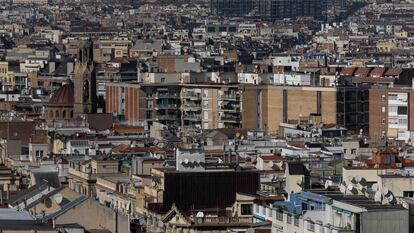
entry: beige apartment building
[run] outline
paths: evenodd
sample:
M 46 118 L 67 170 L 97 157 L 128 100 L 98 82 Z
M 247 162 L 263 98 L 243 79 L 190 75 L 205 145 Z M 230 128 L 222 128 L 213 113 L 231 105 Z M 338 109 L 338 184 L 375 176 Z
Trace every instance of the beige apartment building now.
M 115 38 L 113 39 L 103 39 L 95 41 L 94 40 L 93 51 L 93 60 L 96 62 L 107 62 L 115 58 L 129 57 L 129 50 L 132 45 L 132 41 L 126 38 Z
M 243 127 L 250 129 L 264 129 L 271 133 L 275 133 L 279 131 L 279 127 L 280 123 L 298 123 L 312 118 L 311 115 L 320 116 L 321 121 L 326 124 L 337 123 L 337 92 L 336 88 L 328 87 L 277 86 L 265 85 L 261 86 L 245 85 L 243 92 L 243 109 L 246 109 L 242 113 L 243 123 Z M 311 122 L 317 124 L 322 122 Z

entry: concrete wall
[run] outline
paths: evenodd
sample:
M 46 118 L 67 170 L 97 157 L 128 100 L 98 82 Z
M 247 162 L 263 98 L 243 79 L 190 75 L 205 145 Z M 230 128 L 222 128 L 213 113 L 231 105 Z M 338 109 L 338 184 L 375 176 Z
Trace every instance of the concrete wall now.
M 89 199 L 69 210 L 65 213 L 56 219 L 55 224 L 64 224 L 77 223 L 84 227 L 84 228 L 88 230 L 93 229 L 106 229 L 112 232 L 125 233 L 130 233 L 129 227 L 130 228 L 129 218 L 120 214 L 116 214 L 115 211 L 105 206 L 101 205 L 97 202 L 91 199 Z M 118 229 L 116 231 L 116 225 L 118 225 Z M 118 221 L 115 221 L 117 217 Z
M 410 176 L 411 177 L 403 176 L 397 177 L 393 176 L 389 176 L 389 177 L 385 176 L 379 177 L 379 182 L 378 182 L 380 187 L 385 187 L 389 189 L 394 195 L 395 196 L 399 197 L 403 197 L 403 192 L 406 191 L 414 191 L 414 177 Z
M 409 233 L 408 225 L 409 227 L 409 215 L 408 210 L 384 210 L 380 212 L 371 211 L 373 212 L 367 212 L 361 213 L 361 232 L 366 233 L 388 233 L 392 232 L 405 233 Z

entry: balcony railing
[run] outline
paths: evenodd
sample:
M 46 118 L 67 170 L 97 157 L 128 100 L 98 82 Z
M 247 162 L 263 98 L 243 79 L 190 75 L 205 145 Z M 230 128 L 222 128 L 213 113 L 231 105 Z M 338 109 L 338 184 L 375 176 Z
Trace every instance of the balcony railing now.
M 175 109 L 179 107 L 177 104 L 158 104 L 153 108 L 158 109 Z
M 153 97 L 154 98 L 179 98 L 179 95 L 176 93 L 156 93 L 158 94 L 154 94 Z
M 249 224 L 253 223 L 252 218 L 253 217 L 205 217 L 203 218 L 196 218 L 195 220 L 196 224 L 207 224 L 205 225 L 214 224 L 243 224 L 241 223 Z
M 175 115 L 158 115 L 157 117 L 156 115 L 156 120 L 161 121 L 165 120 L 168 121 L 173 121 L 178 120 L 178 117 Z
M 202 118 L 201 115 L 186 115 L 182 117 L 185 119 L 183 120 L 196 121 L 201 121 Z
M 232 99 L 237 99 L 241 96 L 238 94 L 224 94 L 219 97 L 222 99 L 229 99 L 234 100 Z

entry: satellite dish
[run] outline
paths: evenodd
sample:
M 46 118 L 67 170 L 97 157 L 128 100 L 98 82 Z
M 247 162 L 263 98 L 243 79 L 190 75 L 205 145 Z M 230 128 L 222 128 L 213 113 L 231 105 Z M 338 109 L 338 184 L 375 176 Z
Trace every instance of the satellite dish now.
M 366 187 L 361 187 L 359 190 L 363 193 L 365 194 L 367 191 Z
M 374 196 L 374 200 L 377 202 L 381 202 L 382 200 L 382 193 L 380 191 L 376 191 L 375 195 Z
M 328 181 L 329 180 L 325 181 L 324 187 L 326 188 L 324 189 L 328 189 L 329 187 L 329 185 Z
M 361 177 L 361 181 L 360 179 L 359 184 L 361 184 L 363 186 L 367 186 L 367 180 L 363 177 Z
M 162 221 L 158 221 L 157 224 L 157 225 L 159 228 L 163 228 L 164 227 L 164 223 Z
M 63 198 L 62 194 L 58 193 L 54 196 L 54 199 L 57 204 L 61 204 L 63 200 Z
M 274 166 L 274 162 L 272 161 L 271 161 L 268 163 L 270 167 L 273 167 Z
M 390 192 L 388 188 L 384 187 L 382 190 L 382 195 L 387 196 L 389 196 Z
M 52 201 L 49 197 L 44 200 L 44 205 L 45 203 L 46 208 L 51 208 L 52 206 Z
M 355 184 L 357 183 L 357 182 L 354 176 L 350 176 L 350 180 L 349 178 L 350 182 L 351 182 Z
M 204 217 L 204 213 L 200 211 L 196 214 L 197 219 L 198 218 L 203 218 Z
M 189 159 L 184 159 L 184 163 L 187 164 L 189 163 Z
M 350 183 L 347 187 L 348 190 L 351 191 L 352 194 L 358 194 L 358 190 L 351 184 Z
M 393 202 L 395 198 L 393 194 L 391 193 L 387 198 L 387 199 L 389 202 Z
M 346 191 L 346 189 L 345 185 L 341 184 L 340 187 L 340 191 L 341 193 L 345 193 Z
M 362 177 L 358 175 L 356 176 L 355 177 L 355 181 L 356 183 L 360 183 L 360 182 L 362 179 Z

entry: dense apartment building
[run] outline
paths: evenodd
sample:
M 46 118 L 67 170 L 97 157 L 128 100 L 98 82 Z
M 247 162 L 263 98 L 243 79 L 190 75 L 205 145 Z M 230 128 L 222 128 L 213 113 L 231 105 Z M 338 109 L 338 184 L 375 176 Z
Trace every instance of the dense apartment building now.
M 129 53 L 129 50 L 132 45 L 132 42 L 126 38 L 115 38 L 111 39 L 102 39 L 94 41 L 93 46 L 93 57 L 94 61 L 99 62 L 107 62 L 113 59 L 117 58 L 128 57 Z
M 245 86 L 243 98 L 243 109 L 249 109 L 243 112 L 243 127 L 251 129 L 264 129 L 270 132 L 278 132 L 280 123 L 295 122 L 299 123 L 304 118 L 308 118 L 312 114 L 320 115 L 323 123 L 337 123 L 336 117 L 337 113 L 336 104 L 336 88 L 326 87 L 298 87 L 276 86 L 266 85 L 268 86 Z
M 230 16 L 255 16 L 264 19 L 274 20 L 287 18 L 310 17 L 320 19 L 324 18 L 326 11 L 326 0 L 244 0 L 240 1 L 224 0 L 211 0 L 211 13 L 215 15 Z
M 251 129 L 263 129 L 274 133 L 279 131 L 280 123 L 302 123 L 317 124 L 321 123 L 328 124 L 337 124 L 343 126 L 351 131 L 358 132 L 362 129 L 366 133 L 368 129 L 368 86 L 352 87 L 354 86 L 334 87 L 316 87 L 294 86 L 274 86 L 270 85 L 258 86 L 259 85 L 251 86 L 245 86 L 243 93 L 243 109 L 247 109 L 243 113 L 243 127 Z
M 388 88 L 374 87 L 369 90 L 369 121 L 370 125 L 369 134 L 372 139 L 382 139 L 389 138 L 406 141 L 412 140 L 412 132 L 414 128 L 414 121 L 412 117 L 414 113 L 414 109 L 412 105 L 414 102 L 414 90 L 409 87 L 402 87 Z
M 121 115 L 124 120 L 131 123 L 146 120 L 150 123 L 155 122 L 161 123 L 167 125 L 173 125 L 180 126 L 184 128 L 201 128 L 205 129 L 224 128 L 241 128 L 241 91 L 238 85 L 174 84 L 137 84 L 111 83 L 106 85 L 106 112 Z

